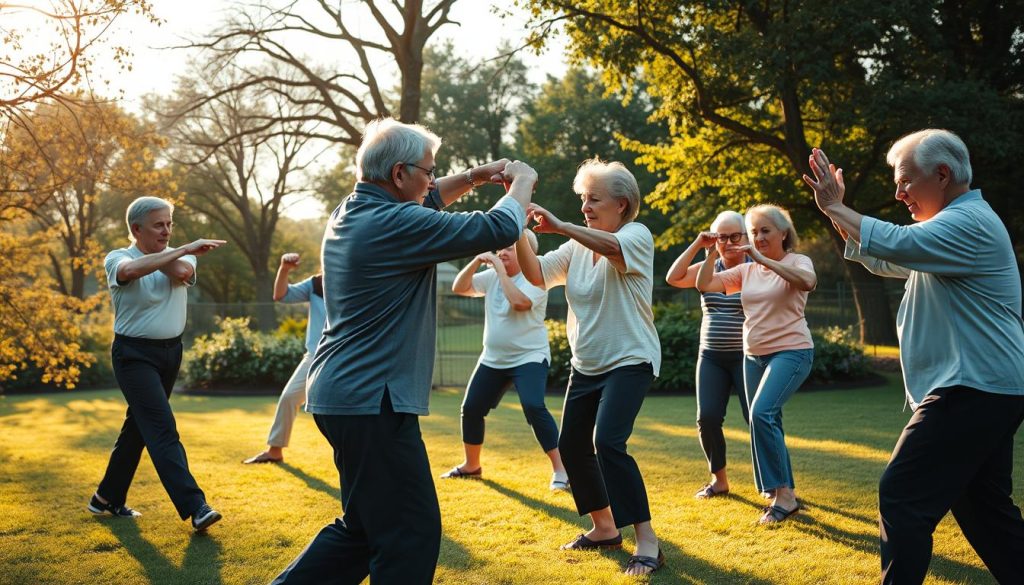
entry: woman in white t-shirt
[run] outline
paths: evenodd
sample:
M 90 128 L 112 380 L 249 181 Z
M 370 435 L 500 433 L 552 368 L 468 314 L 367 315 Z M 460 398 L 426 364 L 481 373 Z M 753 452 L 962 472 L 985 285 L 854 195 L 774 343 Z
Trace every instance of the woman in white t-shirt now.
M 579 514 L 590 514 L 595 527 L 561 548 L 574 550 L 621 547 L 620 527 L 634 525 L 638 548 L 625 567 L 627 575 L 651 574 L 665 563 L 653 528 L 645 485 L 636 461 L 627 453 L 626 444 L 646 394 L 660 367 L 661 347 L 653 322 L 652 301 L 654 243 L 650 230 L 634 221 L 639 210 L 640 192 L 634 176 L 619 162 L 606 163 L 594 158 L 581 164 L 572 187 L 580 195 L 586 228 L 563 221 L 535 203 L 527 209 L 528 219 L 536 221 L 535 232 L 565 235 L 571 239 L 556 250 L 539 257 L 521 239 L 516 250 L 524 274 L 531 283 L 546 289 L 565 284 L 568 304 L 567 334 L 572 354 L 572 369 L 565 399 L 558 445 L 565 465 Z
M 718 252 L 712 248 L 707 259 L 698 272 L 697 287 L 702 293 L 719 292 L 730 294 L 742 291 L 741 300 L 745 317 L 743 332 L 744 360 L 744 382 L 749 410 L 751 445 L 755 483 L 759 492 L 771 494 L 772 502 L 764 510 L 759 522 L 765 524 L 782 522 L 799 509 L 790 459 L 782 426 L 782 407 L 808 376 L 813 362 L 813 342 L 804 314 L 808 293 L 816 287 L 816 276 L 811 259 L 795 252 L 798 239 L 789 214 L 775 205 L 759 205 L 749 209 L 746 215 L 746 225 L 752 245 L 739 246 L 753 261 L 713 274 L 713 264 Z
M 447 479 L 482 477 L 481 452 L 484 440 L 485 418 L 489 411 L 497 406 L 509 386 L 515 386 L 525 416 L 543 450 L 551 461 L 553 476 L 549 487 L 553 490 L 568 490 L 569 484 L 557 447 L 558 427 L 543 401 L 551 358 L 546 328 L 544 323 L 547 301 L 547 292 L 529 283 L 522 274 L 513 245 L 496 252 L 480 254 L 459 272 L 451 288 L 455 294 L 470 297 L 485 296 L 485 313 L 483 351 L 467 387 L 461 410 L 461 424 L 465 455 L 465 461 L 440 477 Z M 524 231 L 522 236 L 533 250 L 537 250 L 537 238 L 532 232 Z M 476 273 L 481 264 L 491 265 L 491 269 Z

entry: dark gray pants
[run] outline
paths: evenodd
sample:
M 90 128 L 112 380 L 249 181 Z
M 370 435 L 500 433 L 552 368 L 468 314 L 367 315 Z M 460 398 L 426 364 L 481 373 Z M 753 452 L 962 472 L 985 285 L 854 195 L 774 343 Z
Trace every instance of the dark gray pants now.
M 571 373 L 563 410 L 559 449 L 572 489 L 572 494 L 579 514 L 583 515 L 610 506 L 617 526 L 622 527 L 648 521 L 651 517 L 645 485 L 636 461 L 627 452 L 627 442 L 647 392 L 654 378 L 651 363 L 623 366 L 597 376 L 584 375 L 574 369 Z
M 441 531 L 440 510 L 417 415 L 395 412 L 386 391 L 379 415 L 314 415 L 315 423 L 334 449 L 334 460 L 340 476 L 343 516 L 325 527 L 271 584 L 314 584 L 357 585 L 368 575 L 373 585 L 428 585 L 432 582 L 440 549 Z
M 997 580 L 1006 585 L 1024 583 L 1024 519 L 1012 499 L 1013 442 L 1015 434 L 1024 419 L 1024 397 L 993 394 L 961 386 L 937 390 L 924 399 L 901 434 L 890 461 L 881 478 L 879 489 L 882 584 L 919 584 L 924 581 L 930 561 L 934 528 L 950 510 L 967 539 Z
M 526 419 L 544 452 L 557 448 L 558 428 L 545 403 L 545 393 L 549 367 L 546 360 L 504 369 L 493 368 L 482 364 L 478 364 L 468 385 L 461 409 L 461 421 L 463 442 L 472 445 L 482 445 L 484 441 L 485 418 L 489 411 L 497 407 L 510 385 L 515 387 Z
M 169 401 L 181 362 L 182 346 L 180 339 L 162 340 L 139 339 L 116 335 L 112 345 L 112 363 L 115 376 L 128 405 L 125 420 L 115 444 L 104 476 L 97 489 L 98 494 L 115 506 L 124 505 L 144 447 L 148 450 L 151 459 L 162 483 L 182 520 L 189 517 L 205 502 L 205 496 L 190 472 L 185 451 L 176 428 L 176 423 Z
M 744 421 L 749 424 L 748 407 L 744 390 L 743 370 L 744 356 L 742 350 L 728 351 L 701 349 L 698 356 L 696 372 L 697 423 L 699 439 L 709 465 L 709 469 L 713 474 L 726 467 L 726 443 L 722 429 L 730 397 L 734 395 L 738 397 Z

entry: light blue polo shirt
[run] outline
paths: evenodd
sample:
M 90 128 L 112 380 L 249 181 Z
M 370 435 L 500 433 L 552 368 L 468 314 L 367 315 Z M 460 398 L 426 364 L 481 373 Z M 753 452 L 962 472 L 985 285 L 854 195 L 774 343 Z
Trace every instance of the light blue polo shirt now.
M 305 341 L 306 352 L 311 356 L 315 353 L 317 345 L 323 334 L 326 317 L 326 311 L 323 297 L 315 294 L 313 284 L 313 276 L 295 284 L 289 284 L 286 293 L 280 302 L 285 303 L 292 303 L 309 302 L 307 326 Z
M 1024 395 L 1024 328 L 1020 276 L 1007 229 L 977 189 L 958 197 L 929 220 L 908 226 L 900 226 L 865 216 L 861 223 L 861 243 L 847 241 L 845 257 L 862 263 L 869 271 L 882 276 L 906 279 L 905 291 L 897 317 L 901 364 L 910 405 L 915 408 L 935 389 L 960 385 L 995 394 Z
M 113 250 L 107 254 L 104 264 L 108 288 L 110 292 L 115 316 L 114 333 L 132 337 L 154 339 L 170 339 L 181 335 L 185 327 L 186 319 L 187 289 L 196 283 L 195 271 L 188 283 L 174 282 L 159 269 L 140 278 L 122 283 L 117 280 L 118 267 L 124 263 L 146 255 L 133 243 L 130 247 Z M 196 258 L 193 254 L 180 257 L 195 269 Z

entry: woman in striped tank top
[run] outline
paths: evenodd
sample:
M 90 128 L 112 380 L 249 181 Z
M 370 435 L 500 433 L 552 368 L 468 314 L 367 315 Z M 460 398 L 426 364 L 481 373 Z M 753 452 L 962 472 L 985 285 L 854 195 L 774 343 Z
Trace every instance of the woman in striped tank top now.
M 711 292 L 700 295 L 703 315 L 700 333 L 700 344 L 696 372 L 697 404 L 697 425 L 700 442 L 708 462 L 711 480 L 694 494 L 699 500 L 727 494 L 729 486 L 726 470 L 726 444 L 722 428 L 730 396 L 734 393 L 738 397 L 744 420 L 748 423 L 748 407 L 744 396 L 742 331 L 744 319 L 740 293 L 730 294 Z M 666 277 L 667 284 L 679 288 L 695 287 L 698 270 L 704 261 L 692 264 L 694 258 L 700 250 L 716 246 L 720 257 L 715 263 L 715 272 L 731 268 L 747 261 L 745 253 L 737 248 L 747 243 L 743 216 L 735 211 L 723 211 L 712 223 L 709 231 L 701 232 L 690 246 L 677 258 Z

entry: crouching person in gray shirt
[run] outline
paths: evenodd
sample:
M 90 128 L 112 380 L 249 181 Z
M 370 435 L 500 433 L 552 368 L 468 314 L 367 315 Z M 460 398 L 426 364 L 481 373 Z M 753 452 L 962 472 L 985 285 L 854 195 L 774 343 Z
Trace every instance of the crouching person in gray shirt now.
M 329 218 L 322 247 L 326 328 L 314 355 L 308 380 L 306 408 L 332 447 L 341 482 L 343 517 L 324 527 L 302 553 L 275 579 L 274 583 L 360 583 L 368 574 L 373 584 L 430 584 L 435 571 L 441 539 L 440 510 L 417 418 L 427 414 L 436 339 L 436 263 L 511 246 L 521 234 L 537 173 L 523 162 L 498 161 L 435 181 L 433 160 L 441 139 L 421 126 L 384 119 L 369 123 L 356 157 L 358 183 Z M 491 180 L 511 183 L 508 194 L 487 212 L 451 213 L 440 211 L 475 185 Z
M 157 197 L 139 197 L 128 206 L 126 218 L 132 246 L 109 252 L 105 260 L 105 269 L 114 312 L 114 338 L 111 351 L 113 371 L 128 405 L 125 420 L 110 457 L 105 474 L 88 506 L 93 514 L 111 514 L 118 517 L 134 517 L 140 514 L 125 505 L 127 494 L 145 446 L 163 485 L 182 520 L 191 517 L 193 529 L 204 530 L 222 517 L 210 507 L 189 469 L 185 451 L 180 441 L 169 400 L 182 358 L 181 336 L 186 320 L 187 289 L 196 283 L 196 257 L 225 244 L 223 240 L 200 239 L 179 248 L 170 247 L 173 205 Z

